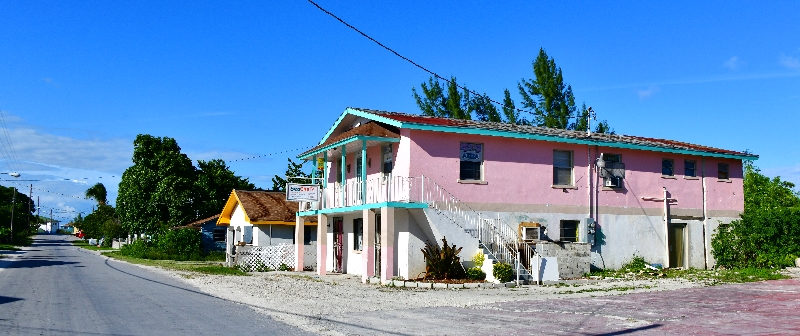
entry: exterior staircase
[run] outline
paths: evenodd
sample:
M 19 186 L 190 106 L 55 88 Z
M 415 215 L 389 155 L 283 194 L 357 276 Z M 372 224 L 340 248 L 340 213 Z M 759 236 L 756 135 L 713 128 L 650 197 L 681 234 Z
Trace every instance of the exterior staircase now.
M 476 211 L 430 179 L 422 175 L 413 188 L 415 194 L 412 198 L 421 202 L 428 204 L 429 209 L 444 218 L 450 223 L 454 224 L 470 236 L 478 240 L 478 247 L 482 249 L 487 258 L 486 262 L 491 265 L 497 262 L 502 262 L 511 265 L 515 271 L 515 280 L 528 284 L 533 278 L 530 272 L 530 259 L 536 255 L 536 251 L 529 245 L 523 242 L 516 229 L 500 218 L 484 218 L 482 214 Z

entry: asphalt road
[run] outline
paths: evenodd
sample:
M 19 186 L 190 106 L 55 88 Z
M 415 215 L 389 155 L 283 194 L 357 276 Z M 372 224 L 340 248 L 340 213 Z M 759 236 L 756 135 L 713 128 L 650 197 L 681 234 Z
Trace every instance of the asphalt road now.
M 0 335 L 257 335 L 306 335 L 303 331 L 256 312 L 249 307 L 224 300 L 201 292 L 175 279 L 129 264 L 108 259 L 72 245 L 69 236 L 39 235 L 34 238 L 34 244 L 23 251 L 15 252 L 3 251 L 7 256 L 0 260 Z

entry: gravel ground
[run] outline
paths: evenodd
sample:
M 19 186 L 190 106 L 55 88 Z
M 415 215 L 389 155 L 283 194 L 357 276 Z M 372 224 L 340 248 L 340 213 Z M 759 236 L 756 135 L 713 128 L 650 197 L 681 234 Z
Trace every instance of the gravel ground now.
M 509 301 L 591 297 L 702 287 L 701 284 L 676 279 L 607 281 L 590 284 L 559 286 L 524 286 L 516 288 L 436 289 L 396 288 L 360 283 L 360 277 L 347 275 L 330 275 L 319 277 L 309 272 L 283 272 L 255 273 L 251 276 L 223 276 L 174 271 L 139 265 L 157 272 L 173 275 L 207 293 L 235 302 L 247 305 L 259 312 L 311 332 L 327 335 L 341 335 L 337 327 L 348 327 L 341 317 L 353 313 L 373 311 L 398 310 L 433 307 L 458 307 L 482 309 L 484 305 Z

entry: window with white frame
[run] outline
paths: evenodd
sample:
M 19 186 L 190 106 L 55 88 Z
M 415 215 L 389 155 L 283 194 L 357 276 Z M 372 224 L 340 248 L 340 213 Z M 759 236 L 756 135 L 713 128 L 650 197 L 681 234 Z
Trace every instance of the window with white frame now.
M 562 186 L 573 186 L 573 151 L 553 150 L 553 185 Z
M 483 149 L 484 149 L 483 144 L 477 143 L 460 143 L 460 169 L 459 180 L 482 180 Z

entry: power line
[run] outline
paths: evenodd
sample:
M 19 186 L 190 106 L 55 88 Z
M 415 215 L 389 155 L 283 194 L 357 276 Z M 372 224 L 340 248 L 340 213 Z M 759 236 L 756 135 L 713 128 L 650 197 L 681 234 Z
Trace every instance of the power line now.
M 329 11 L 325 9 L 315 2 L 311 0 L 307 0 L 309 2 L 322 11 L 358 33 L 368 39 L 390 52 L 420 69 L 432 75 L 437 79 L 441 79 L 449 83 L 456 85 L 457 87 L 475 95 L 484 97 L 493 103 L 502 107 L 510 107 L 505 104 L 492 99 L 485 94 L 481 94 L 446 78 L 433 71 L 428 69 L 408 58 L 402 55 L 391 48 L 383 44 L 345 21 Z M 533 114 L 532 112 L 514 107 L 517 112 L 523 112 Z
M 65 194 L 57 192 L 55 192 L 39 188 L 33 187 L 33 189 L 49 193 L 56 194 L 63 196 L 79 199 L 85 200 L 87 198 L 70 195 Z M 25 185 L 9 180 L 0 180 L 3 182 L 8 182 L 14 184 L 16 184 L 22 186 L 29 187 L 29 185 Z
M 21 167 L 15 150 L 14 150 L 12 141 L 8 132 L 8 128 L 6 125 L 4 118 L 4 114 L 2 110 L 0 110 L 0 121 L 2 124 L 3 130 L 5 134 L 9 149 L 17 167 L 17 171 L 19 171 Z
M 305 146 L 307 147 L 303 147 L 279 152 L 261 155 L 250 157 L 239 159 L 228 161 L 230 162 L 234 162 L 248 160 L 263 157 L 275 155 L 284 153 L 293 152 L 297 151 L 314 147 L 315 146 Z

